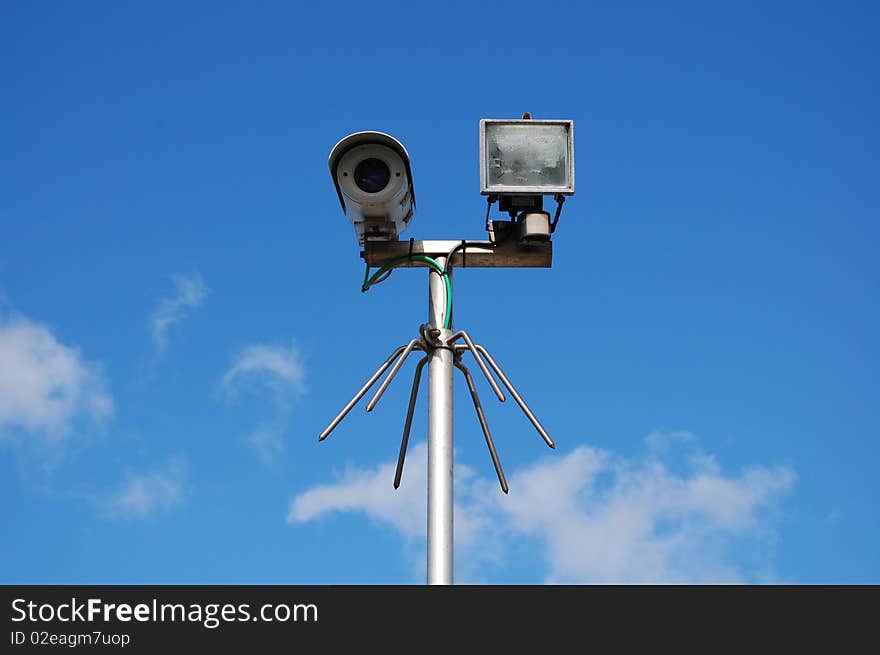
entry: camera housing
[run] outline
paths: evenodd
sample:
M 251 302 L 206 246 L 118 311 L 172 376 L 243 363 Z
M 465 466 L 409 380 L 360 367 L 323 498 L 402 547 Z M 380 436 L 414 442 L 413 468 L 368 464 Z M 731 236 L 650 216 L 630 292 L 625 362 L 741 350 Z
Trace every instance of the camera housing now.
M 364 131 L 349 135 L 338 142 L 331 151 L 328 162 L 331 174 L 343 210 L 354 226 L 360 246 L 371 240 L 384 241 L 395 240 L 407 227 L 415 212 L 415 196 L 409 155 L 403 145 L 395 138 L 385 133 L 370 131 Z

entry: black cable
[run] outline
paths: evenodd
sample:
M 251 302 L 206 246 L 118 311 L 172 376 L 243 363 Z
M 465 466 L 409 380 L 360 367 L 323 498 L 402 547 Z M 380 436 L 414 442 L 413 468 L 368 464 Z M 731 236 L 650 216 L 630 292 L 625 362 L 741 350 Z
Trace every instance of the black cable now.
M 485 222 L 485 229 L 490 232 L 490 213 L 492 204 L 495 202 L 495 198 L 491 195 L 487 197 L 487 208 Z
M 487 243 L 472 241 L 462 240 L 450 250 L 446 256 L 446 262 L 444 265 L 444 272 L 451 268 L 451 261 L 453 256 L 459 251 L 467 247 L 468 245 L 485 247 Z M 463 250 L 462 259 L 462 266 L 464 269 L 465 258 L 465 254 Z M 497 242 L 489 242 L 493 247 L 497 246 Z
M 555 230 L 560 217 L 563 205 L 565 201 L 565 195 L 557 194 L 555 198 L 557 201 L 557 206 L 554 218 L 550 225 L 550 229 L 551 235 Z
M 468 245 L 486 247 L 486 242 L 479 242 L 462 240 L 451 249 L 446 256 L 446 260 L 443 271 L 445 272 L 452 267 L 451 262 L 452 258 L 459 250 L 467 247 Z M 492 204 L 497 200 L 492 196 L 487 196 L 486 229 L 490 232 L 490 223 L 489 218 Z M 489 244 L 494 248 L 504 241 L 496 241 L 490 238 Z M 508 230 L 505 238 L 511 238 L 513 230 Z M 464 267 L 465 254 L 463 251 L 462 262 Z M 557 209 L 557 215 L 556 219 L 558 222 L 559 209 Z M 557 196 L 557 200 L 560 198 L 565 199 L 561 196 Z

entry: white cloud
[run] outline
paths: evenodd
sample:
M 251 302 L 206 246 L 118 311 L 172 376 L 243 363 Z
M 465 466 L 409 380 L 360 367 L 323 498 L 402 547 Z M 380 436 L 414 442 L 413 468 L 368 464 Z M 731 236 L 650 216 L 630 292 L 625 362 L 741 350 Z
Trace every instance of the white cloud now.
M 294 498 L 287 518 L 290 523 L 309 521 L 330 512 L 349 511 L 364 511 L 370 516 L 390 524 L 407 537 L 423 536 L 425 529 L 426 511 L 424 499 L 426 476 L 425 466 L 427 451 L 425 443 L 419 443 L 408 453 L 407 464 L 400 489 L 395 492 L 392 485 L 396 462 L 389 462 L 370 470 L 351 469 L 345 472 L 339 481 L 332 484 L 320 485 Z
M 456 465 L 456 542 L 460 559 L 485 560 L 489 556 L 509 557 L 502 544 L 525 539 L 540 545 L 544 555 L 548 581 L 566 583 L 636 583 L 731 582 L 753 579 L 764 571 L 747 570 L 735 549 L 752 549 L 767 540 L 772 522 L 768 510 L 793 486 L 796 476 L 790 467 L 754 467 L 733 475 L 724 475 L 711 456 L 687 457 L 688 470 L 675 474 L 650 446 L 644 459 L 630 459 L 582 445 L 566 456 L 548 458 L 510 475 L 510 496 L 501 495 L 494 480 L 476 476 L 468 468 Z M 303 523 L 334 512 L 359 511 L 390 525 L 410 540 L 425 538 L 425 444 L 413 448 L 401 490 L 397 494 L 392 490 L 393 461 L 370 470 L 348 470 L 337 483 L 318 486 L 293 498 L 287 519 L 292 523 Z M 671 436 L 667 442 L 691 443 L 695 440 Z M 660 437 L 655 434 L 648 445 L 656 445 Z
M 651 452 L 656 453 L 666 453 L 674 446 L 678 444 L 689 444 L 695 442 L 695 435 L 687 431 L 669 431 L 655 430 L 646 436 L 644 440 L 646 445 Z
M 640 461 L 631 461 L 584 445 L 559 461 L 546 460 L 515 476 L 513 481 L 522 489 L 513 499 L 501 499 L 496 503 L 512 531 L 535 535 L 545 540 L 549 553 L 549 579 L 556 582 L 631 583 L 735 582 L 748 576 L 730 555 L 728 548 L 740 539 L 762 539 L 763 510 L 791 488 L 796 477 L 790 467 L 751 468 L 735 476 L 726 476 L 709 468 L 695 469 L 680 475 L 671 472 L 665 463 L 652 456 Z
M 343 473 L 337 482 L 317 486 L 297 496 L 292 500 L 287 517 L 288 523 L 302 523 L 336 512 L 361 511 L 373 518 L 392 526 L 407 538 L 424 538 L 426 526 L 427 443 L 421 442 L 409 448 L 400 489 L 392 489 L 397 460 L 388 462 L 368 470 L 350 468 Z M 454 518 L 455 539 L 459 546 L 471 545 L 481 529 L 487 525 L 482 507 L 471 504 L 462 507 L 456 502 Z M 462 486 L 472 491 L 476 478 L 471 468 L 456 463 L 455 472 L 459 496 Z
M 183 498 L 186 475 L 186 464 L 184 458 L 179 455 L 170 459 L 165 467 L 146 473 L 130 473 L 122 486 L 112 493 L 104 501 L 99 503 L 107 516 L 115 518 L 132 519 L 146 518 L 161 510 L 167 510 L 181 502 Z
M 256 344 L 244 348 L 221 380 L 221 387 L 228 396 L 235 397 L 242 388 L 255 387 L 262 387 L 269 390 L 281 405 L 285 405 L 306 392 L 306 375 L 299 351 L 293 344 L 288 348 L 272 345 Z
M 164 350 L 168 342 L 168 332 L 174 325 L 179 323 L 202 304 L 209 291 L 205 285 L 200 275 L 197 273 L 190 276 L 180 275 L 171 275 L 175 288 L 174 296 L 161 299 L 159 304 L 151 316 L 151 328 L 154 342 L 158 350 Z
M 255 448 L 262 462 L 268 466 L 274 465 L 285 450 L 285 446 L 282 433 L 279 429 L 269 428 L 260 428 L 244 437 L 243 441 L 251 446 Z
M 41 445 L 64 443 L 83 422 L 100 426 L 113 415 L 114 405 L 111 396 L 107 393 L 99 365 L 84 359 L 78 349 L 59 342 L 48 327 L 19 315 L 4 318 L 0 316 L 0 440 L 19 437 Z
M 235 398 L 243 391 L 253 392 L 268 391 L 275 403 L 276 416 L 273 427 L 260 427 L 244 437 L 243 441 L 255 448 L 262 462 L 270 467 L 281 457 L 285 449 L 283 434 L 295 401 L 307 392 L 306 371 L 299 351 L 293 344 L 289 347 L 263 344 L 253 344 L 244 348 L 237 356 L 220 381 L 220 388 L 228 398 Z

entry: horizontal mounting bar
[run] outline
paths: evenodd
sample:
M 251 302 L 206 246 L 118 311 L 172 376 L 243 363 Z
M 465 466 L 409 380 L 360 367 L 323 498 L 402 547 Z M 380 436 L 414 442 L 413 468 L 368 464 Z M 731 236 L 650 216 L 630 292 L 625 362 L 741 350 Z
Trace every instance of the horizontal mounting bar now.
M 450 266 L 467 268 L 484 267 L 492 268 L 499 267 L 547 268 L 552 267 L 552 246 L 551 242 L 522 245 L 514 239 L 509 239 L 495 245 L 488 241 L 468 241 L 466 248 L 459 248 L 453 256 Z M 413 241 L 410 251 L 410 241 L 368 241 L 360 256 L 372 267 L 380 267 L 394 259 L 414 255 L 426 255 L 433 258 L 447 256 L 449 252 L 462 242 L 453 240 L 431 240 Z M 422 262 L 412 262 L 399 265 L 404 267 L 413 266 L 423 266 Z

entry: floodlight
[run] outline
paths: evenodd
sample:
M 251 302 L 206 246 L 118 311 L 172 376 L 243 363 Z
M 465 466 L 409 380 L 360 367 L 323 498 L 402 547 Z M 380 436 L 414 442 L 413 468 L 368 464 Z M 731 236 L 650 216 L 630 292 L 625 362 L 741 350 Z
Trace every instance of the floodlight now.
M 527 112 L 522 119 L 484 119 L 480 121 L 480 171 L 481 193 L 488 196 L 489 205 L 498 200 L 499 210 L 509 212 L 512 222 L 489 221 L 487 216 L 487 230 L 497 238 L 499 232 L 515 228 L 522 244 L 549 241 L 555 229 L 565 197 L 574 193 L 573 120 L 533 120 Z M 543 199 L 545 195 L 553 196 L 557 202 L 556 217 L 551 221 L 550 214 L 543 209 Z
M 573 120 L 538 120 L 526 119 L 516 120 L 482 119 L 480 123 L 480 171 L 481 191 L 483 195 L 497 196 L 572 195 L 574 190 Z

